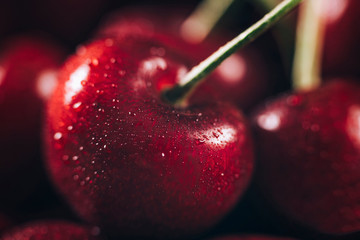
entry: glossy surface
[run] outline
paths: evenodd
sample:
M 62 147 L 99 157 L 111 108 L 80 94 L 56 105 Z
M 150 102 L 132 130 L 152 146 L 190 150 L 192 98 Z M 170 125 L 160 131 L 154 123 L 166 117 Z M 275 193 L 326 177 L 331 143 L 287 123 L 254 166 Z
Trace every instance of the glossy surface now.
M 98 240 L 103 239 L 99 237 L 100 232 L 99 228 L 95 227 L 91 228 L 72 223 L 67 222 L 55 221 L 46 221 L 41 222 L 35 222 L 27 224 L 23 226 L 17 227 L 5 233 L 0 239 L 3 240 Z
M 336 80 L 312 92 L 306 93 L 286 95 L 266 104 L 263 108 L 258 111 L 253 119 L 257 140 L 259 160 L 258 165 L 259 174 L 258 182 L 270 202 L 284 214 L 311 228 L 324 233 L 335 234 L 342 234 L 359 231 L 360 227 L 359 203 L 360 197 L 359 187 L 360 175 L 360 87 L 356 83 Z
M 183 55 L 183 57 L 192 59 L 191 67 L 196 65 L 209 56 L 221 46 L 233 37 L 223 37 L 229 34 L 223 33 L 218 33 L 214 36 L 224 36 L 222 37 L 211 37 L 198 44 L 186 42 L 180 34 L 180 30 L 181 24 L 191 12 L 187 8 L 174 9 L 162 7 L 149 7 L 142 7 L 130 8 L 113 13 L 102 25 L 97 33 L 97 37 L 102 36 L 108 36 L 115 37 L 121 41 L 125 39 L 156 39 L 160 42 L 170 47 Z M 190 101 L 193 103 L 206 103 L 218 101 L 226 101 L 236 105 L 241 109 L 247 109 L 259 101 L 267 93 L 268 81 L 268 70 L 262 56 L 253 47 L 246 47 L 223 62 L 214 72 L 194 93 Z M 168 79 L 163 85 L 171 86 L 179 82 L 172 82 L 179 79 Z M 169 12 L 165 15 L 159 13 L 161 12 Z
M 41 86 L 49 82 L 43 78 L 39 88 L 39 80 L 43 74 L 52 72 L 58 67 L 61 58 L 61 54 L 56 45 L 49 44 L 45 39 L 26 36 L 9 39 L 3 46 L 0 56 L 0 148 L 1 155 L 0 160 L 0 188 L 4 189 L 0 197 L 0 208 L 7 209 L 8 205 L 23 199 L 25 192 L 29 192 L 38 178 L 40 167 L 40 135 L 43 103 L 41 99 L 46 91 L 39 91 L 39 89 L 46 90 Z
M 120 235 L 161 237 L 168 236 L 175 238 L 181 235 L 193 234 L 203 231 L 216 223 L 233 207 L 248 184 L 252 172 L 253 164 L 252 142 L 244 118 L 235 108 L 227 105 L 213 105 L 193 107 L 186 110 L 178 110 L 163 103 L 159 98 L 155 85 L 157 78 L 177 76 L 178 65 L 187 68 L 177 59 L 173 59 L 167 52 L 162 56 L 152 52 L 146 44 L 140 43 L 133 49 L 111 39 L 96 41 L 90 45 L 79 48 L 78 53 L 69 59 L 60 73 L 60 84 L 49 104 L 47 115 L 46 141 L 47 145 L 47 164 L 54 183 L 76 211 L 84 220 L 98 224 L 111 232 L 115 232 Z M 151 54 L 150 58 L 156 58 L 155 62 L 138 57 L 144 55 L 143 51 Z M 167 56 L 176 64 L 170 64 Z M 153 71 L 157 72 L 154 78 Z
M 323 75 L 331 77 L 356 76 L 356 77 L 360 76 L 360 70 L 358 66 L 360 65 L 360 58 L 358 57 L 360 53 L 360 45 L 358 44 L 360 40 L 360 27 L 359 29 L 360 21 L 359 17 L 360 11 L 360 1 L 356 0 L 323 0 L 322 8 L 318 10 L 320 15 L 324 20 L 324 24 L 325 36 L 323 50 Z

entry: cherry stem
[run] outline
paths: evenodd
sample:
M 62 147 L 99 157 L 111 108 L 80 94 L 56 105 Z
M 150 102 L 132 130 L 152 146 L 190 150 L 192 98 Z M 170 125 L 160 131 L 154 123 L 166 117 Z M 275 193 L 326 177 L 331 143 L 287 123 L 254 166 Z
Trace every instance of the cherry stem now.
M 296 46 L 293 67 L 293 88 L 298 91 L 308 91 L 317 88 L 321 82 L 321 64 L 324 33 L 325 35 L 323 19 L 319 12 L 323 7 L 323 1 L 312 1 L 306 0 L 300 9 L 296 37 Z
M 193 12 L 183 23 L 180 29 L 180 33 L 183 39 L 189 42 L 194 43 L 200 43 L 205 39 L 227 10 L 232 5 L 235 0 L 203 0 Z
M 229 56 L 245 45 L 249 43 L 269 28 L 298 5 L 303 0 L 284 0 L 261 19 L 246 30 L 220 48 L 206 59 L 196 66 L 191 69 L 180 82 L 179 84 L 172 88 L 164 91 L 163 96 L 167 101 L 180 108 L 186 107 L 188 98 L 198 84 Z

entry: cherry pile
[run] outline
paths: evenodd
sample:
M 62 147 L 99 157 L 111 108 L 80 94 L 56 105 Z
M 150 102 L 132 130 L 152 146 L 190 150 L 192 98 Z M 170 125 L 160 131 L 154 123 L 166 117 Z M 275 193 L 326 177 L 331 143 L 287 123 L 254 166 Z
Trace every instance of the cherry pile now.
M 304 239 L 360 239 L 360 129 L 359 40 L 358 0 L 321 0 L 325 7 L 317 13 L 323 18 L 322 61 L 322 85 L 310 91 L 292 91 L 290 74 L 298 10 L 280 22 L 280 27 L 270 31 L 228 58 L 193 91 L 182 108 L 170 104 L 163 93 L 181 82 L 188 71 L 264 14 L 264 6 L 258 1 L 236 1 L 205 40 L 199 43 L 186 41 L 180 27 L 200 1 L 189 0 L 173 3 L 158 0 L 150 4 L 145 1 L 59 0 L 33 0 L 20 2 L 4 1 L 0 4 L 0 189 L 0 240 L 52 239 L 56 240 L 145 239 L 279 240 Z

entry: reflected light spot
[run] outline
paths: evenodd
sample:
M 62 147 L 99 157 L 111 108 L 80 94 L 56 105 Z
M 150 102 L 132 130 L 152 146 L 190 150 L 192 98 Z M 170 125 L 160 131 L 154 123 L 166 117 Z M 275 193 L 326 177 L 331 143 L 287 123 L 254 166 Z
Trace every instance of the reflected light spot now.
M 227 127 L 226 129 L 226 127 L 221 130 L 221 134 L 214 136 L 214 135 L 209 139 L 211 143 L 220 145 L 224 145 L 227 143 L 233 142 L 235 137 L 235 131 L 233 128 Z M 215 131 L 214 129 L 213 132 Z
M 179 79 L 179 84 L 184 84 L 184 80 L 186 80 L 185 77 L 188 72 L 188 69 L 185 67 L 183 66 L 179 68 L 177 74 L 177 79 Z
M 144 73 L 149 74 L 150 76 L 156 73 L 157 70 L 166 70 L 167 66 L 167 64 L 165 60 L 163 58 L 159 57 L 154 57 L 143 61 L 141 69 L 143 69 Z
M 236 132 L 233 127 L 227 126 L 222 127 L 224 128 L 216 128 L 205 131 L 203 136 L 202 136 L 200 140 L 209 145 L 212 146 L 216 145 L 218 147 L 224 147 L 228 144 L 234 142 L 236 137 Z M 204 138 L 206 139 L 201 139 Z
M 257 122 L 260 127 L 266 130 L 273 131 L 277 130 L 279 127 L 281 122 L 280 119 L 281 115 L 280 112 L 269 112 L 263 114 L 258 117 L 257 118 Z
M 320 11 L 322 16 L 326 19 L 329 24 L 333 23 L 340 19 L 344 14 L 348 6 L 349 2 L 350 1 L 344 0 L 334 0 L 328 1 L 330 0 L 327 0 L 323 1 L 316 1 L 313 3 L 317 2 L 316 6 L 316 10 Z
M 167 62 L 161 57 L 151 57 L 141 62 L 140 67 L 141 74 L 147 78 L 145 79 L 151 79 L 153 78 L 158 74 L 165 71 L 168 67 Z M 133 81 L 132 83 L 135 89 L 139 88 L 143 88 L 146 81 L 144 81 L 140 79 L 137 79 L 140 81 Z M 157 83 L 164 84 L 164 81 L 154 81 Z M 152 81 L 146 83 L 151 84 L 154 82 L 151 80 Z M 155 78 L 159 79 L 158 77 Z M 158 88 L 161 89 L 163 88 Z
M 352 141 L 358 145 L 360 145 L 360 106 L 358 106 L 354 105 L 349 108 L 348 117 L 347 115 L 346 130 L 348 135 L 352 140 Z
M 70 75 L 70 79 L 65 83 L 65 104 L 69 104 L 71 101 L 73 96 L 79 92 L 82 88 L 84 86 L 80 83 L 83 81 L 87 79 L 90 69 L 90 67 L 88 65 L 84 64 L 79 67 Z
M 38 75 L 37 82 L 37 92 L 41 98 L 46 99 L 44 100 L 49 99 L 54 90 L 57 85 L 57 72 L 54 70 L 45 70 L 47 71 L 43 71 Z
M 246 73 L 246 63 L 245 61 L 241 56 L 237 55 L 233 55 L 228 58 L 218 67 L 217 72 L 223 80 L 229 83 L 237 83 L 235 82 L 243 81 Z

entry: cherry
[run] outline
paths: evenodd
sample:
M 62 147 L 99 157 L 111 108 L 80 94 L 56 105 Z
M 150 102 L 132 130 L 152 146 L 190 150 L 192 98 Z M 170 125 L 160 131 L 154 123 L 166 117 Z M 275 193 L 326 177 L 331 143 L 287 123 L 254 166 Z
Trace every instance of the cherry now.
M 359 142 L 360 86 L 353 82 L 347 82 L 342 79 L 337 79 L 313 91 L 288 94 L 270 102 L 256 112 L 253 119 L 254 127 L 257 139 L 259 163 L 257 180 L 265 195 L 275 208 L 285 215 L 314 230 L 328 234 L 344 234 L 360 231 L 359 202 L 360 159 Z
M 98 37 L 115 37 L 121 41 L 125 39 L 155 39 L 183 54 L 185 58 L 191 57 L 196 65 L 216 50 L 224 43 L 230 39 L 218 38 L 212 37 L 201 43 L 194 43 L 186 42 L 180 33 L 181 24 L 190 13 L 186 8 L 175 11 L 169 8 L 161 7 L 147 7 L 143 9 L 137 6 L 136 8 L 128 8 L 111 14 L 103 23 L 96 35 Z M 209 78 L 197 88 L 190 100 L 193 103 L 207 103 L 217 101 L 227 101 L 236 105 L 241 109 L 248 109 L 260 100 L 267 92 L 267 76 L 268 70 L 262 56 L 252 47 L 247 47 L 229 58 L 219 66 Z M 164 78 L 162 85 L 170 87 L 179 82 L 174 82 L 177 78 Z M 171 12 L 171 14 L 165 15 L 159 14 L 159 12 Z M 157 49 L 157 51 L 163 51 L 163 49 Z M 216 34 L 219 35 L 228 35 L 226 34 Z
M 92 228 L 80 225 L 73 223 L 62 221 L 42 221 L 36 222 L 29 223 L 25 225 L 17 227 L 7 232 L 2 236 L 1 240 L 50 240 L 48 239 L 57 240 L 98 240 L 102 239 L 99 235 L 99 228 L 96 227 Z
M 43 101 L 48 95 L 54 82 L 50 81 L 62 58 L 62 53 L 55 44 L 48 42 L 45 38 L 29 36 L 19 36 L 8 40 L 3 46 L 0 56 L 0 148 L 1 155 L 0 162 L 0 186 L 3 190 L 0 196 L 1 208 L 7 209 L 9 205 L 16 203 L 21 200 L 34 186 L 40 174 L 40 135 Z
M 323 18 L 325 35 L 324 34 L 323 51 L 323 75 L 330 77 L 336 76 L 340 77 L 343 76 L 358 77 L 360 74 L 359 67 L 360 61 L 358 57 L 360 51 L 360 47 L 358 43 L 360 39 L 360 34 L 359 27 L 360 22 L 358 16 L 359 16 L 360 2 L 356 0 L 336 0 L 328 1 L 324 0 L 322 6 L 318 13 Z
M 252 235 L 246 235 L 242 236 L 231 236 L 215 238 L 212 240 L 293 240 L 293 239 L 281 237 L 272 237 L 268 236 Z
M 149 40 L 129 43 L 109 38 L 102 40 L 97 40 L 78 49 L 77 54 L 69 58 L 60 73 L 58 86 L 49 102 L 46 120 L 45 137 L 47 145 L 47 164 L 50 174 L 55 185 L 78 214 L 85 220 L 103 227 L 111 233 L 136 237 L 175 237 L 202 232 L 215 224 L 233 207 L 247 186 L 252 172 L 253 164 L 252 142 L 245 120 L 236 108 L 226 104 L 195 106 L 184 109 L 177 109 L 163 102 L 154 85 L 159 77 L 181 77 L 182 71 L 188 69 L 186 61 L 166 52 L 160 56 L 156 53 L 148 58 L 141 58 L 144 52 L 151 53 Z M 152 75 L 155 70 L 164 74 Z

